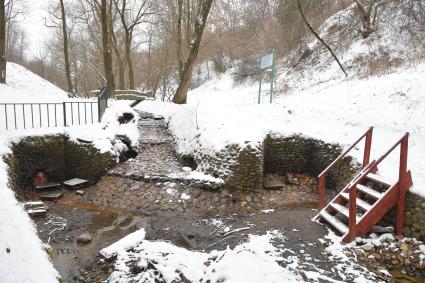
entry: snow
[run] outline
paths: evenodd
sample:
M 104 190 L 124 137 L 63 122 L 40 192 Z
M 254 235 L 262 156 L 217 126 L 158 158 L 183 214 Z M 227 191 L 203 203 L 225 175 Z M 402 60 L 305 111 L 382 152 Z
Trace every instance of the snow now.
M 272 245 L 271 241 L 280 236 L 277 232 L 270 232 L 265 235 L 250 235 L 247 241 L 238 245 L 233 249 L 228 248 L 222 251 L 215 250 L 210 252 L 190 251 L 167 242 L 143 240 L 140 236 L 140 243 L 127 248 L 126 252 L 111 246 L 101 251 L 102 255 L 107 250 L 106 254 L 110 255 L 112 250 L 118 256 L 115 265 L 115 270 L 109 277 L 108 282 L 127 282 L 131 281 L 140 282 L 156 282 L 157 272 L 148 268 L 145 272 L 135 275 L 131 273 L 130 269 L 126 263 L 130 260 L 135 261 L 139 267 L 147 267 L 149 263 L 154 264 L 156 270 L 162 275 L 165 282 L 179 281 L 181 274 L 191 282 L 202 282 L 210 280 L 212 282 L 244 282 L 248 283 L 267 282 L 303 282 L 301 276 L 278 264 L 282 259 L 279 254 L 279 249 Z M 119 242 L 133 242 L 136 237 L 131 234 Z M 144 230 L 134 232 L 144 236 Z
M 59 275 L 51 263 L 41 241 L 38 236 L 33 222 L 24 210 L 22 205 L 16 200 L 13 190 L 9 187 L 8 180 L 7 166 L 1 157 L 0 165 L 0 282 L 58 282 Z M 81 139 L 93 141 L 93 145 L 102 152 L 110 152 L 117 156 L 127 147 L 115 139 L 116 134 L 126 134 L 130 139 L 133 145 L 137 145 L 139 132 L 137 128 L 138 115 L 127 105 L 123 102 L 111 101 L 110 106 L 105 113 L 101 123 L 96 123 L 91 125 L 21 130 L 0 130 L 0 157 L 11 153 L 10 146 L 11 142 L 15 142 L 26 136 L 37 136 L 51 134 L 67 134 L 73 142 Z M 68 99 L 65 92 L 22 67 L 8 62 L 7 85 L 0 85 L 0 102 L 61 102 Z M 134 122 L 121 125 L 116 122 L 117 117 L 126 111 L 135 114 Z M 45 126 L 47 121 L 42 121 Z
M 8 62 L 7 65 L 7 85 L 0 84 L 0 103 L 39 102 L 63 102 L 64 100 L 68 100 L 67 93 L 49 82 L 41 78 L 20 65 Z
M 144 229 L 141 229 L 130 234 L 108 247 L 103 249 L 100 252 L 103 257 L 108 258 L 114 257 L 121 254 L 121 253 L 125 253 L 125 251 L 134 247 L 140 243 L 145 237 L 146 233 Z
M 0 282 L 42 282 L 49 283 L 58 282 L 59 275 L 52 265 L 48 258 L 47 254 L 42 248 L 42 244 L 37 236 L 36 231 L 29 217 L 24 211 L 22 206 L 18 203 L 12 190 L 8 188 L 7 168 L 5 163 L 1 160 L 0 165 L 0 262 Z M 1 145 L 0 151 L 2 154 L 5 148 Z M 9 253 L 5 250 L 10 249 Z
M 195 154 L 195 151 L 213 154 L 223 149 L 226 145 L 234 143 L 242 145 L 261 143 L 268 133 L 284 136 L 298 134 L 345 146 L 350 145 L 371 126 L 375 126 L 372 150 L 372 158 L 378 158 L 408 131 L 410 132 L 409 164 L 415 184 L 411 191 L 425 197 L 425 171 L 423 167 L 425 152 L 422 147 L 425 142 L 425 102 L 423 98 L 423 89 L 425 89 L 425 64 L 423 63 L 411 68 L 402 68 L 390 74 L 362 79 L 338 79 L 319 84 L 301 91 L 276 97 L 273 104 L 263 104 L 259 105 L 254 103 L 258 89 L 258 85 L 248 83 L 236 86 L 232 85 L 230 72 L 190 92 L 187 105 L 178 105 L 153 101 L 145 101 L 138 106 L 139 109 L 164 116 L 176 140 L 178 153 Z M 397 177 L 398 163 L 398 152 L 394 151 L 380 166 L 380 174 L 391 180 Z M 351 153 L 359 160 L 362 158 L 362 144 Z M 267 91 L 266 89 L 262 101 L 266 101 Z

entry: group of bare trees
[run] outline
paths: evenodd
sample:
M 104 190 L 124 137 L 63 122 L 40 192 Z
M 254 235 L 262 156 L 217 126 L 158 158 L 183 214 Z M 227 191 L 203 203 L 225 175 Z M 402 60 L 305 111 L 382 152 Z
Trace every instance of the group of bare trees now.
M 351 5 L 358 12 L 353 19 L 363 37 L 368 37 L 376 30 L 380 13 L 390 0 L 210 0 L 52 0 L 49 9 L 49 15 L 45 20 L 46 26 L 51 27 L 51 37 L 47 39 L 45 48 L 23 63 L 32 70 L 75 95 L 88 95 L 91 91 L 107 84 L 109 89 L 132 89 L 151 90 L 163 100 L 172 100 L 177 103 L 184 103 L 186 99 L 185 93 L 196 80 L 202 80 L 199 76 L 192 77 L 193 73 L 201 73 L 207 71 L 223 72 L 231 67 L 236 79 L 256 75 L 259 56 L 274 49 L 279 58 L 296 49 L 307 34 L 316 30 L 331 15 Z M 22 63 L 25 35 L 13 21 L 9 20 L 22 12 L 12 9 L 12 4 L 19 0 L 0 0 L 4 9 L 0 16 L 0 53 L 0 67 L 5 65 L 5 55 L 10 60 Z M 6 15 L 3 19 L 7 28 L 1 29 L 2 15 Z M 420 3 L 424 0 L 402 0 Z M 328 50 L 332 52 L 330 43 Z
M 6 30 L 5 7 L 5 2 L 4 0 L 0 0 L 0 83 L 5 83 L 6 81 Z

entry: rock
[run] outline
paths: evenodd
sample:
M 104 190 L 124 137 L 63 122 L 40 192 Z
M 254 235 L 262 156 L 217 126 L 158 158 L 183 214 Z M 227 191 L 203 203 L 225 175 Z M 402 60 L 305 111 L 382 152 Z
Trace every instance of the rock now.
M 370 251 L 375 248 L 374 247 L 372 244 L 366 244 L 361 247 L 362 249 L 362 250 L 366 251 Z
M 82 196 L 84 193 L 85 192 L 81 190 L 77 190 L 76 193 L 78 195 Z
M 77 243 L 84 244 L 90 243 L 92 240 L 92 238 L 90 234 L 88 233 L 84 233 L 77 237 Z
M 42 244 L 42 249 L 46 251 L 51 257 L 53 250 L 53 249 L 49 244 L 45 243 Z
M 403 243 L 400 245 L 400 250 L 405 253 L 409 250 L 409 246 L 407 244 Z

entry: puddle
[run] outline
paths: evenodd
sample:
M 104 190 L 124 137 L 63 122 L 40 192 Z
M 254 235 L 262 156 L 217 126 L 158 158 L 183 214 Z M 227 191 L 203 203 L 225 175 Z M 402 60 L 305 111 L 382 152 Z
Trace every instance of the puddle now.
M 128 234 L 146 226 L 149 221 L 142 216 L 134 215 L 112 209 L 95 207 L 87 204 L 70 203 L 61 202 L 63 203 L 52 203 L 48 204 L 50 208 L 46 218 L 35 219 L 40 237 L 43 242 L 49 243 L 53 249 L 51 256 L 54 265 L 63 278 L 64 282 L 94 282 L 106 279 L 108 275 L 108 270 L 102 270 L 100 265 L 98 265 L 98 251 L 107 246 L 120 239 Z M 92 241 L 87 244 L 77 244 L 77 237 L 82 234 L 87 232 L 91 235 Z

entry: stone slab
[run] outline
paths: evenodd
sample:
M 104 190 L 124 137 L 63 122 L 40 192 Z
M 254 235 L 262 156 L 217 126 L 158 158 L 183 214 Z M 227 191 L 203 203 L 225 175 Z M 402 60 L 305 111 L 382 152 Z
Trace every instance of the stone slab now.
M 42 200 L 48 201 L 52 201 L 58 199 L 62 197 L 64 193 L 62 192 L 58 192 L 60 193 L 54 193 L 45 195 L 41 195 L 40 198 Z
M 47 211 L 44 209 L 28 209 L 27 213 L 31 216 L 34 217 L 43 217 L 45 216 Z
M 74 188 L 79 188 L 85 186 L 86 186 L 90 183 L 88 182 L 90 181 L 78 178 L 74 178 L 63 182 L 63 184 L 69 187 Z
M 284 181 L 278 176 L 270 174 L 269 174 L 263 177 L 263 183 L 264 189 L 273 190 L 277 190 L 283 188 L 284 184 Z
M 40 185 L 34 186 L 34 189 L 37 191 L 50 190 L 59 188 L 62 185 L 59 183 L 49 183 L 45 185 Z

